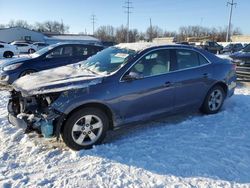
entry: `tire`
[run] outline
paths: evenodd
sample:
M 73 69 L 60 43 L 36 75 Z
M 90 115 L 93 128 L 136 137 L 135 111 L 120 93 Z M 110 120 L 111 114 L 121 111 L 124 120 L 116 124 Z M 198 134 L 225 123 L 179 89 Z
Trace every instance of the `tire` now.
M 105 137 L 109 126 L 109 123 L 107 115 L 102 111 L 96 108 L 84 108 L 75 112 L 67 119 L 65 123 L 61 135 L 62 133 L 62 138 L 66 145 L 73 150 L 90 149 L 93 145 L 97 145 L 101 143 Z
M 210 89 L 205 99 L 201 108 L 201 112 L 202 112 L 206 114 L 214 114 L 218 113 L 223 105 L 225 98 L 225 92 L 223 88 L 221 86 L 217 85 Z
M 12 54 L 14 53 L 10 51 L 6 51 L 5 53 L 4 51 L 3 57 L 8 58 L 12 58 L 14 54 Z
M 36 51 L 33 49 L 29 49 L 28 52 L 30 54 L 34 53 Z

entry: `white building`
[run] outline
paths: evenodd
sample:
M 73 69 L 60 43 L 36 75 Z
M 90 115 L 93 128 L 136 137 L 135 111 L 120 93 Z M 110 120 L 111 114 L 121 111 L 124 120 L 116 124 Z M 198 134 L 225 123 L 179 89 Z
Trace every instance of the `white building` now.
M 49 44 L 52 44 L 60 42 L 69 42 L 88 43 L 97 44 L 101 42 L 100 40 L 94 37 L 85 35 L 69 34 L 56 34 L 54 33 L 46 34 L 31 30 L 19 27 L 11 27 L 13 28 L 8 28 L 0 29 L 0 41 L 6 42 L 8 43 L 14 41 L 26 41 L 41 42 L 45 42 Z
M 22 40 L 31 41 L 35 41 L 44 42 L 44 34 L 43 34 L 39 32 L 34 31 L 27 29 L 19 27 L 11 27 L 13 28 L 8 28 L 0 29 L 0 41 L 6 42 L 8 43 L 14 41 L 24 41 Z

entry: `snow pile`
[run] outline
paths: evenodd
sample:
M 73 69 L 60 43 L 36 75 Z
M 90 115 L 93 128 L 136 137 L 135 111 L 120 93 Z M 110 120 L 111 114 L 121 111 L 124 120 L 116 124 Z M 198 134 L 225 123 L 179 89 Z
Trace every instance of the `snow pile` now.
M 236 95 L 227 100 L 222 111 L 215 115 L 187 114 L 171 117 L 142 125 L 126 127 L 108 134 L 105 144 L 97 146 L 91 150 L 76 152 L 68 150 L 63 143 L 56 143 L 54 139 L 48 140 L 41 138 L 34 134 L 23 135 L 21 131 L 8 124 L 6 116 L 7 93 L 0 93 L 0 139 L 0 187 L 123 187 L 250 187 L 250 118 L 249 114 L 250 108 L 250 89 L 242 86 L 236 89 Z

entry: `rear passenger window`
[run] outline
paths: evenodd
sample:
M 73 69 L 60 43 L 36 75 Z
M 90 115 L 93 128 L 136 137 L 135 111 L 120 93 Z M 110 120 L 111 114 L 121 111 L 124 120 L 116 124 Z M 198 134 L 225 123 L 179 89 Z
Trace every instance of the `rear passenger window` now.
M 4 48 L 4 46 L 2 45 L 0 45 L 0 48 Z
M 177 69 L 179 70 L 184 69 L 195 67 L 200 65 L 199 61 L 199 57 L 197 53 L 193 51 L 189 50 L 176 50 L 177 65 Z
M 87 47 L 83 46 L 76 46 L 76 56 L 85 56 L 89 54 L 88 49 Z
M 210 64 L 209 63 L 205 57 L 199 54 L 199 57 L 200 65 Z
M 202 65 L 203 65 L 210 63 L 206 60 L 207 59 L 198 53 L 194 51 L 190 50 L 176 50 L 176 56 L 177 66 L 177 70 L 185 69 L 195 67 Z

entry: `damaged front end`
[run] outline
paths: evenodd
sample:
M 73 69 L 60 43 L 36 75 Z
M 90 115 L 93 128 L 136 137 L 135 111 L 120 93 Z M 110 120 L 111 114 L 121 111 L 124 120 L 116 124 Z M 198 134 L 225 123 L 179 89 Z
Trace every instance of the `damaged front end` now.
M 27 133 L 34 131 L 42 135 L 47 138 L 55 136 L 59 139 L 60 132 L 60 128 L 65 116 L 63 113 L 57 111 L 50 106 L 60 95 L 60 93 L 52 93 L 48 94 L 31 96 L 27 97 L 23 97 L 20 92 L 13 90 L 11 92 L 11 96 L 8 105 L 8 111 L 9 113 L 8 118 L 10 123 L 22 129 Z

